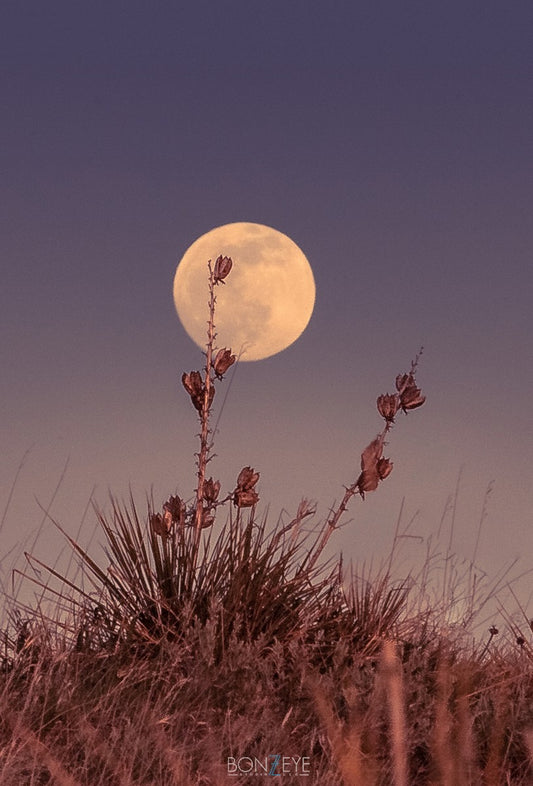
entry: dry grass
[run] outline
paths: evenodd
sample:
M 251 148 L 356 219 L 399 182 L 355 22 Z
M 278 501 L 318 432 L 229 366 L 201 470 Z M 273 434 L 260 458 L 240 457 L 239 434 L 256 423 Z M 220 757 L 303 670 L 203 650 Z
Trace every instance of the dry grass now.
M 252 775 L 229 775 L 227 757 L 308 756 L 311 774 L 284 778 L 287 782 L 341 786 L 450 786 L 515 784 L 522 786 L 532 783 L 533 671 L 529 647 L 489 637 L 490 646 L 474 645 L 465 631 L 451 633 L 442 625 L 443 608 L 420 609 L 419 578 L 397 585 L 386 571 L 347 582 L 338 564 L 314 569 L 311 576 L 299 573 L 314 540 L 280 522 L 270 534 L 252 513 L 245 522 L 230 519 L 210 548 L 206 545 L 194 590 L 166 616 L 161 611 L 142 622 L 138 619 L 147 600 L 143 588 L 135 604 L 129 595 L 127 605 L 107 586 L 91 609 L 87 596 L 71 597 L 74 611 L 70 623 L 41 614 L 16 620 L 5 634 L 5 652 L 0 687 L 0 784 L 53 784 L 79 786 L 160 784 L 169 785 L 249 783 Z M 149 512 L 144 521 L 145 538 L 150 534 Z

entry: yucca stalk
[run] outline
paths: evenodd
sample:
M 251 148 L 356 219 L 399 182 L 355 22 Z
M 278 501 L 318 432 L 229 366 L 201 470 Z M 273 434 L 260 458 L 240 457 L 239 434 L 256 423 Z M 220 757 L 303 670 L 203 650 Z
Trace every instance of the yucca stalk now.
M 212 398 L 211 390 L 214 390 L 213 386 L 214 382 L 212 375 L 213 349 L 216 336 L 214 320 L 216 299 L 215 292 L 215 286 L 216 282 L 214 273 L 210 260 L 208 264 L 209 274 L 209 313 L 205 359 L 206 357 L 203 396 L 200 414 L 201 431 L 199 436 L 200 440 L 200 450 L 197 456 L 197 481 L 195 515 L 194 522 L 196 533 L 196 540 L 199 540 L 203 517 L 204 484 L 206 476 L 206 469 L 210 456 L 212 444 L 209 439 L 211 433 L 210 424 L 210 417 Z
M 182 376 L 182 383 L 189 394 L 193 405 L 197 411 L 200 423 L 200 449 L 196 456 L 197 478 L 194 504 L 189 513 L 184 515 L 172 513 L 180 510 L 181 501 L 177 499 L 177 504 L 170 505 L 170 514 L 160 522 L 158 532 L 164 536 L 173 526 L 185 524 L 194 526 L 195 534 L 193 548 L 193 565 L 196 567 L 200 541 L 201 530 L 214 524 L 216 508 L 232 499 L 237 508 L 253 506 L 259 499 L 254 487 L 259 477 L 251 467 L 245 467 L 239 474 L 235 490 L 223 499 L 219 500 L 220 482 L 211 478 L 207 479 L 207 465 L 210 460 L 213 443 L 210 422 L 213 402 L 216 390 L 215 380 L 222 380 L 225 373 L 236 362 L 236 357 L 229 348 L 220 348 L 215 352 L 215 344 L 217 336 L 215 324 L 216 297 L 215 291 L 218 284 L 224 284 L 233 266 L 231 258 L 221 255 L 216 260 L 214 265 L 208 260 L 208 289 L 209 293 L 207 331 L 205 350 L 205 365 L 203 371 L 192 371 Z
M 411 363 L 410 372 L 397 375 L 395 383 L 397 393 L 380 395 L 376 402 L 378 411 L 384 420 L 384 427 L 374 440 L 367 446 L 361 455 L 361 472 L 355 482 L 345 487 L 343 498 L 324 523 L 323 529 L 315 547 L 310 553 L 306 567 L 313 568 L 327 544 L 334 530 L 338 528 L 340 520 L 347 509 L 349 501 L 358 492 L 363 500 L 366 492 L 375 490 L 378 486 L 392 471 L 393 463 L 390 459 L 383 457 L 383 450 L 386 443 L 386 439 L 394 424 L 397 413 L 401 410 L 406 413 L 423 405 L 426 398 L 416 384 L 416 372 L 423 348 L 421 348 Z

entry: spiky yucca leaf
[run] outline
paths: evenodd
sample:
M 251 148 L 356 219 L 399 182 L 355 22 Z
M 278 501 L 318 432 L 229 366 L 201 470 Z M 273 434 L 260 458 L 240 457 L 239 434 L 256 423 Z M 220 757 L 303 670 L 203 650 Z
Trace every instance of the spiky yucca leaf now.
M 346 605 L 340 595 L 331 592 L 332 573 L 323 564 L 309 566 L 307 542 L 314 535 L 300 529 L 302 515 L 284 526 L 280 521 L 273 529 L 268 529 L 266 517 L 257 523 L 253 509 L 248 516 L 231 514 L 217 535 L 210 529 L 198 543 L 194 527 L 172 526 L 163 537 L 151 525 L 153 505 L 149 504 L 146 518 L 140 516 L 132 497 L 126 505 L 112 498 L 110 515 L 97 508 L 96 513 L 106 541 L 104 550 L 109 563 L 106 568 L 101 567 L 80 544 L 64 533 L 79 559 L 83 572 L 93 591 L 89 592 L 52 568 L 48 568 L 50 575 L 62 581 L 64 591 L 72 591 L 83 622 L 83 640 L 90 636 L 86 622 L 89 610 L 92 614 L 91 630 L 102 640 L 102 627 L 109 625 L 113 640 L 137 638 L 156 641 L 168 635 L 175 637 L 194 619 L 204 625 L 208 619 L 215 620 L 221 647 L 236 632 L 241 639 L 252 640 L 263 635 L 269 640 L 300 636 L 322 622 L 324 609 L 334 602 Z

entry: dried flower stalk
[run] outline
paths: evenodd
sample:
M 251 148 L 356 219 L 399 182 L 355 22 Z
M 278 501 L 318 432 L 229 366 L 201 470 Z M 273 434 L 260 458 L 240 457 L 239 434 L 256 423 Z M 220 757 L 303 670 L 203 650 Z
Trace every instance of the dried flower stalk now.
M 213 524 L 215 519 L 214 512 L 217 506 L 231 500 L 238 508 L 251 507 L 258 502 L 259 496 L 255 488 L 260 474 L 249 467 L 245 467 L 238 476 L 236 489 L 224 499 L 219 500 L 220 482 L 212 478 L 206 479 L 206 469 L 211 456 L 212 444 L 210 422 L 211 409 L 215 395 L 215 380 L 221 381 L 228 370 L 236 361 L 236 357 L 228 347 L 220 348 L 215 352 L 215 312 L 216 304 L 215 287 L 224 283 L 233 266 L 231 258 L 219 255 L 214 265 L 208 260 L 209 280 L 209 311 L 205 357 L 205 366 L 202 372 L 196 370 L 182 375 L 182 383 L 199 415 L 200 425 L 200 449 L 197 455 L 197 481 L 194 506 L 188 515 L 171 516 L 168 512 L 153 517 L 152 526 L 155 533 L 165 537 L 174 523 L 186 523 L 194 526 L 197 532 L 196 545 L 197 549 L 200 530 Z
M 385 424 L 382 430 L 377 436 L 364 450 L 361 455 L 361 473 L 353 484 L 345 488 L 345 493 L 340 503 L 327 520 L 317 545 L 310 555 L 307 565 L 310 570 L 314 566 L 345 511 L 351 498 L 358 492 L 363 500 L 366 492 L 376 490 L 380 482 L 389 476 L 393 468 L 393 462 L 388 458 L 383 457 L 383 450 L 386 438 L 394 423 L 395 417 L 400 408 L 406 414 L 411 410 L 422 406 L 426 399 L 417 386 L 415 377 L 419 361 L 423 349 L 422 347 L 412 362 L 410 372 L 397 376 L 396 381 L 397 394 L 383 394 L 377 398 L 377 408 L 380 415 L 384 418 Z

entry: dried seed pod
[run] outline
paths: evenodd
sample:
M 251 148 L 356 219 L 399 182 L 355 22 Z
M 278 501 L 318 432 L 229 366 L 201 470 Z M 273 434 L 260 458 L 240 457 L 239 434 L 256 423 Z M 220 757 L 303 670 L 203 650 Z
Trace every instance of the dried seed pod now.
M 229 367 L 235 363 L 236 357 L 235 355 L 231 353 L 231 349 L 224 348 L 219 350 L 213 363 L 213 367 L 215 374 L 218 379 L 222 379 Z
M 233 502 L 238 507 L 250 507 L 256 504 L 259 500 L 259 496 L 254 488 L 259 478 L 259 473 L 255 471 L 249 466 L 242 469 L 237 480 L 237 485 L 233 493 Z
M 380 458 L 377 463 L 377 472 L 380 480 L 384 480 L 385 478 L 389 476 L 392 471 L 393 467 L 393 463 L 390 459 L 386 458 Z
M 182 376 L 182 381 L 183 385 L 189 394 L 192 402 L 197 411 L 201 413 L 203 409 L 205 388 L 200 372 L 196 371 L 192 371 L 188 374 L 184 373 Z M 209 399 L 208 406 L 210 407 L 214 398 L 215 392 L 214 386 L 211 386 L 209 392 Z
M 185 373 L 182 376 L 182 383 L 184 387 L 189 394 L 194 407 L 200 412 L 201 412 L 203 404 L 204 388 L 202 377 L 199 371 L 191 371 L 189 374 Z
M 209 508 L 203 508 L 202 510 L 200 522 L 200 528 L 206 528 L 212 526 L 215 520 L 215 516 L 211 513 Z
M 173 523 L 172 516 L 168 510 L 164 510 L 163 513 L 163 522 L 165 527 L 167 531 L 167 533 L 170 533 Z
M 364 492 L 372 491 L 377 488 L 380 478 L 378 470 L 378 463 L 381 458 L 383 446 L 383 435 L 379 435 L 367 446 L 361 455 L 361 467 L 362 471 L 356 483 L 360 494 L 364 499 Z
M 233 501 L 235 506 L 240 508 L 247 507 L 251 507 L 256 504 L 259 500 L 259 496 L 255 490 L 251 489 L 236 489 L 233 496 Z
M 422 405 L 425 401 L 426 397 L 421 395 L 421 390 L 417 387 L 415 377 L 413 371 L 402 375 L 398 375 L 396 379 L 396 385 L 400 399 L 400 406 L 404 412 L 414 409 Z
M 215 263 L 213 274 L 213 279 L 215 284 L 222 282 L 229 274 L 231 270 L 233 263 L 230 257 L 220 255 L 217 259 Z
M 237 480 L 237 489 L 245 490 L 249 490 L 253 488 L 256 484 L 259 478 L 259 473 L 255 472 L 251 467 L 247 466 L 241 470 Z
M 179 496 L 172 496 L 164 503 L 163 508 L 165 517 L 169 518 L 171 524 L 176 525 L 182 525 L 185 523 L 186 509 L 184 501 L 181 500 Z
M 362 471 L 357 481 L 358 490 L 362 498 L 364 499 L 364 492 L 372 491 L 377 488 L 379 481 L 379 476 L 376 468 Z
M 409 373 L 401 374 L 396 377 L 396 387 L 400 395 L 407 387 L 411 387 L 415 385 L 415 380 L 412 372 Z
M 203 383 L 201 375 L 199 371 L 191 371 L 189 374 L 185 373 L 182 376 L 182 383 L 185 388 L 191 397 L 194 396 L 200 396 L 203 392 Z
M 400 396 L 401 407 L 404 412 L 414 409 L 424 404 L 426 397 L 421 394 L 421 390 L 415 386 L 405 388 Z
M 204 480 L 203 487 L 203 494 L 202 492 L 203 499 L 208 505 L 210 507 L 214 506 L 218 497 L 220 490 L 221 485 L 219 481 L 213 481 L 212 477 L 207 480 Z
M 367 446 L 361 455 L 361 469 L 366 470 L 376 465 L 377 461 L 382 456 L 383 442 L 383 436 L 379 435 Z
M 388 423 L 392 423 L 397 413 L 400 406 L 400 400 L 398 394 L 385 394 L 378 397 L 377 402 L 377 407 L 380 414 L 386 421 Z
M 156 535 L 163 537 L 167 537 L 168 533 L 167 526 L 162 517 L 160 513 L 150 515 L 150 524 L 153 531 Z

